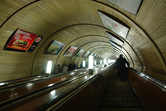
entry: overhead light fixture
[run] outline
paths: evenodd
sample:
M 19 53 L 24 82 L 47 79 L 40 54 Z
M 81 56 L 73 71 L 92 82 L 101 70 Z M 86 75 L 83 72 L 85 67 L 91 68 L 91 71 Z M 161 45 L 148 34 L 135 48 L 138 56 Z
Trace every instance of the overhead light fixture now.
M 85 67 L 85 61 L 83 61 L 83 67 Z
M 96 61 L 94 61 L 95 66 L 96 65 Z
M 107 59 L 105 57 L 104 59 L 104 64 L 108 63 L 107 62 Z
M 93 69 L 93 56 L 89 56 L 89 69 Z
M 47 74 L 51 74 L 52 66 L 52 61 L 48 61 L 47 66 L 46 72 Z
M 94 61 L 93 56 L 89 56 L 89 74 L 91 74 L 92 76 L 93 72 L 93 63 Z

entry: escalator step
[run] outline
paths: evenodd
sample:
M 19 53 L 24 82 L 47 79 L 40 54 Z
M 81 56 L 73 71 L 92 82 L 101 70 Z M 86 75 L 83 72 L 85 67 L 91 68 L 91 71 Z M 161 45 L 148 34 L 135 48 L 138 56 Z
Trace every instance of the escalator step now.
M 130 91 L 126 91 L 128 90 L 124 91 L 112 90 L 105 92 L 108 93 L 113 93 L 117 94 L 117 93 L 121 94 L 126 93 L 133 93 Z
M 120 101 L 137 101 L 139 100 L 135 97 L 118 97 L 120 98 L 116 97 L 111 97 L 113 98 L 103 98 L 103 101 L 106 102 Z
M 114 90 L 121 91 L 127 91 L 125 90 L 130 91 L 131 91 L 133 90 L 129 87 L 111 87 L 106 90 L 108 91 Z
M 98 111 L 144 111 L 139 101 L 129 83 L 130 82 L 124 82 L 120 81 L 118 77 L 114 75 L 113 75 L 112 79 L 111 79 L 109 84 L 104 95 L 102 102 L 100 105 L 100 107 Z
M 98 111 L 143 111 L 143 109 L 139 107 L 135 107 L 131 108 L 102 108 Z
M 109 107 L 140 107 L 140 103 L 138 101 L 130 102 L 118 102 L 120 101 L 116 102 L 107 102 L 103 101 L 101 105 L 102 108 Z
M 123 94 L 115 93 L 117 94 L 113 93 L 115 94 L 107 93 L 103 96 L 108 98 L 111 97 L 135 97 L 135 94 L 133 93 L 121 93 Z

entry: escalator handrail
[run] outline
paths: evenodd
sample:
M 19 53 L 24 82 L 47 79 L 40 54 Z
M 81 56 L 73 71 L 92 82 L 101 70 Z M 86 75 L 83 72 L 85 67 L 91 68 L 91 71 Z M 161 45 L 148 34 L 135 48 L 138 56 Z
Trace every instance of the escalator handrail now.
M 37 93 L 42 93 L 42 92 L 45 92 L 45 90 L 50 90 L 50 87 L 52 89 L 53 88 L 54 89 L 55 87 L 60 87 L 62 84 L 65 84 L 69 82 L 71 82 L 76 79 L 76 78 L 75 79 L 72 78 L 73 79 L 68 80 L 58 84 L 56 84 L 52 86 L 46 87 L 40 90 L 37 90 L 38 91 L 32 92 L 32 93 L 28 93 L 27 95 L 24 95 L 17 98 L 14 98 L 15 99 L 9 100 L 9 101 L 6 101 L 0 105 L 3 106 L 4 109 L 7 105 L 10 104 L 10 103 L 18 100 L 21 101 L 23 97 L 24 100 L 26 97 L 33 96 L 33 95 L 36 95 Z M 87 72 L 88 70 L 86 70 L 86 73 L 89 73 Z M 85 72 L 85 68 L 83 72 Z M 106 69 L 102 70 L 102 72 Z M 98 76 L 95 74 L 95 76 Z M 75 70 L 74 70 L 75 71 Z M 77 70 L 78 71 L 78 70 Z M 99 72 L 100 73 L 100 72 Z M 58 85 L 58 86 L 57 86 Z M 54 87 L 54 88 L 53 87 Z
M 35 83 L 42 82 L 43 82 L 46 87 L 48 86 L 46 85 L 50 86 L 49 85 L 53 86 L 64 82 L 67 81 L 71 80 L 71 79 L 75 77 L 73 76 L 78 76 L 82 74 L 80 73 L 84 70 L 78 70 L 76 71 L 70 71 L 70 73 L 68 72 L 69 73 L 65 75 L 70 75 L 72 76 L 70 78 L 60 81 L 47 84 L 47 80 L 48 82 L 50 78 L 48 78 L 42 81 L 35 81 L 29 82 L 33 84 L 34 84 L 34 88 L 36 86 Z M 41 90 L 46 89 L 42 87 L 36 90 L 32 90 L 31 92 L 31 90 L 25 93 L 15 97 L 9 99 L 5 99 L 2 101 L 0 101 L 0 106 L 4 104 L 8 103 L 8 101 L 15 100 L 18 98 L 24 97 L 26 95 L 33 94 L 31 93 L 37 92 Z M 27 86 L 27 84 L 23 83 L 25 84 L 19 85 L 21 86 L 16 86 L 16 87 L 9 89 L 11 88 L 3 90 L 2 91 L 1 95 L 2 94 L 3 94 L 4 91 L 9 92 L 12 94 L 13 94 L 13 90 L 14 88 L 14 90 L 18 88 L 23 87 L 23 88 Z M 63 77 L 64 75 L 60 76 L 57 77 Z M 75 73 L 71 75 L 71 74 L 72 72 Z M 14 91 L 16 94 L 17 92 Z M 1 93 L 1 89 L 0 91 Z
M 35 82 L 40 81 L 51 78 L 56 77 L 67 75 L 73 71 L 67 71 L 69 72 L 62 73 L 58 73 L 53 75 L 52 73 L 51 75 L 46 77 L 46 75 L 41 75 L 29 77 L 26 77 L 30 79 L 26 80 L 23 80 L 26 78 L 22 78 L 8 81 L 0 82 L 0 84 L 4 84 L 2 85 L 0 85 L 0 90 L 3 90 L 9 88 L 15 87 L 21 85 L 26 84 L 30 82 Z M 11 82 L 9 81 L 18 81 L 16 80 L 20 80 L 20 82 L 9 83 Z M 85 69 L 76 69 L 77 71 L 81 71 Z M 35 79 L 34 81 L 35 77 L 42 77 L 40 78 L 36 80 Z
M 71 90 L 59 98 L 60 99 L 61 99 L 71 94 L 71 96 L 66 99 L 62 100 L 64 101 L 58 104 L 55 104 L 57 105 L 53 107 L 56 109 L 57 109 L 64 103 L 68 101 L 68 99 L 74 97 L 72 96 L 76 96 L 75 95 L 76 94 L 79 92 L 85 87 L 92 82 L 97 78 L 101 76 L 99 75 L 102 75 L 102 73 L 106 73 L 110 70 L 107 70 L 110 68 L 104 68 L 101 70 L 96 74 L 95 75 L 91 75 L 91 76 L 88 80 L 77 86 L 72 90 Z M 35 110 L 40 110 L 38 111 L 42 110 L 40 111 L 44 110 L 47 110 L 51 108 L 49 108 L 50 106 L 51 102 L 52 101 L 48 102 L 47 103 L 42 105 Z M 73 93 L 74 92 L 78 92 L 76 93 L 74 94 Z M 57 98 L 54 100 L 55 101 Z
M 162 90 L 165 92 L 166 92 L 166 83 L 163 82 L 159 80 L 144 73 L 137 71 L 136 69 L 130 68 L 132 70 L 135 72 L 137 73 L 135 74 L 137 74 L 141 77 L 149 81 L 160 88 Z
M 7 105 L 15 101 L 17 101 L 24 98 L 28 97 L 37 93 L 42 92 L 48 89 L 55 87 L 59 87 L 70 82 L 75 81 L 73 80 L 77 79 L 83 75 L 79 74 L 77 75 L 78 77 L 77 78 L 73 77 L 72 77 L 69 79 L 65 80 L 61 82 L 55 83 L 51 85 L 40 89 L 35 91 L 31 92 L 28 93 L 15 98 L 8 100 L 5 101 L 0 103 L 0 107 L 3 106 Z

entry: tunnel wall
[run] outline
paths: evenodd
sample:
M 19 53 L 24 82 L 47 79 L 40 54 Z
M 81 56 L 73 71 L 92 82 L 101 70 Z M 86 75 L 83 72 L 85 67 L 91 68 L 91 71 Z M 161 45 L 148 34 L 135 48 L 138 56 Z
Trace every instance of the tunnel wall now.
M 0 81 L 8 80 L 41 74 L 45 67 L 48 60 L 52 60 L 54 66 L 56 63 L 60 64 L 67 63 L 72 59 L 69 57 L 63 57 L 64 49 L 59 57 L 50 55 L 46 55 L 42 52 L 44 52 L 51 40 L 57 40 L 66 44 L 65 50 L 70 44 L 79 47 L 84 44 L 82 48 L 86 50 L 94 44 L 92 50 L 99 44 L 93 41 L 107 42 L 98 46 L 104 46 L 108 44 L 110 40 L 109 39 L 106 32 L 113 34 L 118 38 L 125 40 L 122 51 L 126 50 L 124 53 L 131 63 L 131 67 L 148 74 L 156 78 L 166 82 L 166 67 L 165 63 L 166 59 L 166 30 L 166 10 L 165 6 L 166 2 L 163 0 L 143 0 L 142 4 L 138 13 L 134 15 L 109 2 L 106 0 L 69 0 L 71 1 L 63 0 L 59 1 L 43 0 L 1 0 L 0 9 L 0 77 L 1 75 Z M 15 52 L 4 50 L 4 47 L 11 35 L 17 28 L 19 28 L 33 33 L 39 35 L 44 38 L 42 40 L 33 53 L 29 53 Z M 126 38 L 123 38 L 117 34 L 116 34 L 104 26 L 98 13 L 98 10 L 105 12 L 114 17 L 128 26 L 130 30 Z M 112 48 L 107 47 L 108 50 L 103 49 L 99 49 L 101 55 L 108 52 L 108 55 L 115 55 L 117 58 L 119 53 L 111 52 Z M 88 39 L 77 39 L 85 37 Z M 89 42 L 93 44 L 85 44 Z

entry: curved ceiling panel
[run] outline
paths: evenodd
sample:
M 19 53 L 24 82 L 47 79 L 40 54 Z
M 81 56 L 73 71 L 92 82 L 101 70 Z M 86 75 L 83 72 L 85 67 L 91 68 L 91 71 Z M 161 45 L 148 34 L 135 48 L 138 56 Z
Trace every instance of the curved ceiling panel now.
M 45 67 L 47 61 L 52 59 L 54 66 L 58 63 L 62 64 L 65 62 L 70 63 L 68 62 L 80 59 L 72 56 L 70 57 L 63 56 L 64 53 L 69 46 L 74 46 L 85 50 L 89 50 L 95 53 L 101 54 L 102 57 L 117 57 L 119 53 L 114 53 L 111 47 L 110 40 L 107 34 L 109 32 L 114 35 L 118 38 L 124 41 L 121 51 L 132 65 L 131 66 L 136 69 L 144 72 L 152 76 L 162 80 L 166 81 L 166 59 L 166 30 L 165 32 L 166 26 L 166 6 L 165 8 L 166 2 L 163 0 L 143 0 L 142 4 L 138 13 L 139 14 L 134 15 L 109 2 L 106 0 L 38 0 L 2 0 L 0 7 L 0 49 L 1 57 L 0 55 L 1 65 L 0 66 L 3 74 L 1 74 L 1 80 L 6 80 L 40 74 Z M 33 52 L 34 53 L 26 53 L 10 51 L 4 50 L 4 47 L 11 35 L 17 28 L 25 30 L 41 36 L 42 40 Z M 123 38 L 108 28 L 106 28 L 103 24 L 99 14 L 99 10 L 104 12 L 111 16 L 122 23 L 129 27 L 129 32 L 126 38 Z M 53 40 L 55 40 L 64 43 L 65 45 L 59 53 L 58 55 L 54 55 L 44 54 L 45 51 Z M 16 72 L 16 68 L 22 69 L 17 71 Z M 5 70 L 6 67 L 11 70 Z

